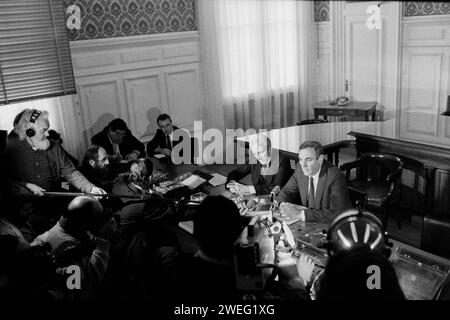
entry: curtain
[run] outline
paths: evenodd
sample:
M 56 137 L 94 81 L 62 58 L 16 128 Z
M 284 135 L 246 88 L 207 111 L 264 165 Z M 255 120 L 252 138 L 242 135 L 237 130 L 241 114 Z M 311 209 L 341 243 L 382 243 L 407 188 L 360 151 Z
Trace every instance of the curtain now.
M 269 129 L 295 125 L 296 121 L 306 118 L 311 104 L 311 96 L 308 92 L 308 85 L 311 81 L 314 52 L 313 15 L 312 2 L 306 1 L 284 0 L 197 0 L 197 6 L 201 53 L 202 71 L 207 109 L 205 116 L 208 126 L 218 128 Z

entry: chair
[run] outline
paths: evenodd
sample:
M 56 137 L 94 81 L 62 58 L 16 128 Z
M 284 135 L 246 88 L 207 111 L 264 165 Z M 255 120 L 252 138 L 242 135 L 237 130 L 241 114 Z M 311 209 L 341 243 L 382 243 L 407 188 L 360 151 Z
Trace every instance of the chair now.
M 296 122 L 297 125 L 303 125 L 314 124 L 327 123 L 328 121 L 329 120 L 319 119 L 307 119 L 299 122 Z
M 436 255 L 450 259 L 450 221 L 441 219 L 439 220 L 426 216 L 423 221 L 421 241 L 421 249 Z
M 354 208 L 362 210 L 366 209 L 368 197 L 366 193 L 358 190 L 352 187 L 348 187 L 350 198 Z
M 394 206 L 400 201 L 400 194 L 399 181 L 401 176 L 403 165 L 403 161 L 399 158 L 392 155 L 376 153 L 366 153 L 356 160 L 342 165 L 341 170 L 345 171 L 346 184 L 350 187 L 367 194 L 367 209 L 373 209 L 380 210 L 383 216 L 382 221 L 385 228 L 387 228 L 387 225 L 390 207 Z M 356 169 L 356 177 L 350 181 L 350 176 L 352 169 Z M 401 228 L 400 220 L 397 212 L 397 226 Z

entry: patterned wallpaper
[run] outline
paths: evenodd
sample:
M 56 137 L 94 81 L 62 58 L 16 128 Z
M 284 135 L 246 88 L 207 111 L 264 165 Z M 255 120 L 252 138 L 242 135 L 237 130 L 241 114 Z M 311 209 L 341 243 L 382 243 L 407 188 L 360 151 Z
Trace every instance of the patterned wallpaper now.
M 418 16 L 433 15 L 437 15 L 450 14 L 450 3 L 446 2 L 431 2 L 405 1 L 403 5 L 403 16 Z
M 403 16 L 416 16 L 433 15 L 437 15 L 450 14 L 450 2 L 435 2 L 403 1 Z M 323 21 L 330 21 L 330 8 L 329 1 L 314 1 L 314 21 L 318 22 Z
M 194 0 L 64 0 L 66 8 L 71 5 L 78 5 L 81 11 L 81 30 L 68 30 L 68 36 L 69 40 L 80 40 L 106 38 L 173 32 L 190 31 L 197 29 L 195 19 L 194 4 Z
M 327 1 L 314 1 L 314 21 L 318 22 L 325 21 L 329 21 L 330 19 L 330 7 L 329 0 Z

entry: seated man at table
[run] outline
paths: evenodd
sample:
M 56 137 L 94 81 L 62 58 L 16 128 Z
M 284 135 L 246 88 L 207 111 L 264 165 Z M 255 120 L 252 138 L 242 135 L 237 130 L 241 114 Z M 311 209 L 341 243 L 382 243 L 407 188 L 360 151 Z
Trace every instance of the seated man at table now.
M 109 123 L 102 131 L 93 136 L 91 140 L 92 144 L 99 145 L 103 147 L 109 155 L 112 162 L 118 162 L 122 160 L 130 161 L 145 157 L 145 149 L 144 144 L 134 137 L 124 121 L 120 118 L 116 118 Z
M 319 142 L 313 141 L 306 141 L 299 147 L 299 162 L 296 167 L 295 172 L 280 192 L 279 197 L 281 214 L 299 215 L 301 221 L 312 221 L 329 222 L 344 210 L 352 207 L 352 205 L 343 173 L 324 158 L 322 146 Z M 299 200 L 298 204 L 293 204 Z
M 182 143 L 184 137 L 190 133 L 173 125 L 171 118 L 168 114 L 162 114 L 157 117 L 157 123 L 159 128 L 152 139 L 147 145 L 147 153 L 150 157 L 156 154 L 160 154 L 170 158 L 172 155 L 172 150 L 177 144 Z M 193 155 L 193 145 L 189 145 L 191 152 L 191 156 L 188 160 L 192 161 Z M 183 149 L 179 154 L 180 157 L 183 157 Z
M 271 148 L 271 140 L 266 136 L 261 134 L 250 140 L 250 149 L 257 162 L 254 164 L 246 164 L 230 172 L 228 176 L 226 185 L 232 193 L 245 194 L 255 194 L 260 195 L 265 194 L 269 194 L 275 186 L 283 187 L 289 179 L 292 174 L 292 170 L 290 164 L 290 160 L 278 151 Z M 252 184 L 248 186 L 237 182 L 248 174 L 251 174 Z
M 112 186 L 116 175 L 112 173 L 109 169 L 109 161 L 108 156 L 106 150 L 102 147 L 98 145 L 91 145 L 86 152 L 83 159 L 82 165 L 79 169 L 82 174 L 95 184 L 101 186 L 106 192 L 111 192 Z
M 75 167 L 61 148 L 60 144 L 53 143 L 48 139 L 49 117 L 49 112 L 32 109 L 26 109 L 18 124 L 18 137 L 9 139 L 5 150 L 6 167 L 2 168 L 7 179 L 9 190 L 14 194 L 28 193 L 37 196 L 43 196 L 45 191 L 61 191 L 61 178 L 63 177 L 74 187 L 83 192 L 101 194 L 106 192 L 88 181 Z M 59 216 L 57 210 L 66 207 L 67 199 L 61 198 L 50 201 L 47 196 L 45 200 L 35 199 L 33 203 L 34 211 L 33 218 L 37 218 L 45 229 L 54 223 L 50 220 Z M 37 232 L 43 231 L 33 225 Z

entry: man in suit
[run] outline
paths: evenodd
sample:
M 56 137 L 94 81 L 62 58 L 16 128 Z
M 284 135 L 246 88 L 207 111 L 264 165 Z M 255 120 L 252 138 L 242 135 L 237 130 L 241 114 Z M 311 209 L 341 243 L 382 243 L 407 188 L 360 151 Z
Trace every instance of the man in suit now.
M 194 163 L 195 151 L 195 140 L 193 137 L 189 137 L 189 132 L 183 129 L 178 128 L 172 124 L 172 120 L 168 114 L 162 114 L 157 117 L 157 122 L 159 129 L 157 129 L 156 133 L 152 140 L 147 145 L 147 152 L 148 156 L 152 156 L 156 154 L 160 154 L 164 155 L 176 164 L 185 163 Z M 185 149 L 189 152 L 184 153 Z M 186 144 L 182 142 L 186 140 Z M 174 147 L 180 144 L 177 148 Z
M 343 173 L 324 158 L 322 146 L 317 141 L 307 141 L 302 144 L 299 149 L 299 162 L 296 167 L 295 172 L 280 192 L 279 197 L 281 213 L 292 214 L 299 214 L 301 221 L 314 221 L 329 222 L 344 210 L 352 207 L 348 190 Z M 300 205 L 291 203 L 300 197 Z
M 226 186 L 232 192 L 242 194 L 255 194 L 260 195 L 265 194 L 269 194 L 275 186 L 283 187 L 286 183 L 292 174 L 292 170 L 290 165 L 290 161 L 287 157 L 272 149 L 270 139 L 266 136 L 261 134 L 257 136 L 250 141 L 250 149 L 257 162 L 254 164 L 246 164 L 230 172 L 227 178 Z M 247 186 L 237 182 L 248 174 L 251 174 L 252 185 Z
M 108 154 L 112 162 L 117 162 L 121 160 L 128 160 L 126 161 L 136 160 L 139 158 L 145 158 L 145 149 L 144 144 L 134 137 L 124 121 L 120 118 L 116 118 L 109 123 L 104 129 L 93 137 L 92 137 L 91 141 L 93 145 L 98 145 L 104 148 Z

